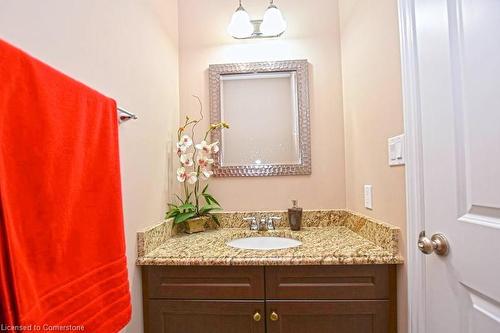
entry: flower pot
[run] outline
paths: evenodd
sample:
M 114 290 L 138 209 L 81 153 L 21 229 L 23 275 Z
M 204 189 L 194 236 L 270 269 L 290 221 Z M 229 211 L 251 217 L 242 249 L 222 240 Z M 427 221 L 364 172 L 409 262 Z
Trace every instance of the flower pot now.
M 207 217 L 203 216 L 204 217 L 200 217 L 193 219 L 187 220 L 185 224 L 185 232 L 189 234 L 191 234 L 205 231 L 205 225 L 209 220 L 211 218 Z

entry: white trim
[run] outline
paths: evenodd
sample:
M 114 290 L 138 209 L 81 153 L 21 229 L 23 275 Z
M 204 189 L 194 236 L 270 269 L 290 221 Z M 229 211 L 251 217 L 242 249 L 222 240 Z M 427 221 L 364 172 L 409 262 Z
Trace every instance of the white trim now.
M 406 179 L 407 223 L 407 258 L 406 262 L 408 274 L 408 333 L 425 333 L 425 303 L 425 258 L 418 250 L 416 244 L 418 235 L 425 225 L 424 221 L 425 211 L 424 202 L 423 159 L 421 129 L 421 117 L 418 60 L 418 54 L 415 25 L 415 0 L 398 0 L 401 52 L 402 83 L 406 154 Z

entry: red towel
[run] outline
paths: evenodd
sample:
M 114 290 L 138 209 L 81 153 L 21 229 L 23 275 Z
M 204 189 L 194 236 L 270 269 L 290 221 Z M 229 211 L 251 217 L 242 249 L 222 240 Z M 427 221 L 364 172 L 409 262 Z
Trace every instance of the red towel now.
M 112 100 L 55 70 L 0 40 L 0 203 L 1 207 L 0 248 L 0 299 L 2 303 L 3 319 L 19 325 L 40 325 L 40 332 L 81 332 L 102 333 L 118 332 L 129 320 L 131 311 L 125 252 L 118 147 L 118 127 L 116 103 Z
M 14 297 L 11 295 L 12 289 L 10 286 L 12 285 L 10 270 L 10 265 L 9 258 L 4 235 L 4 224 L 2 216 L 2 208 L 0 204 L 0 324 L 8 325 L 10 326 L 15 324 L 18 320 L 14 317 L 17 312 L 15 310 L 15 305 L 12 301 Z M 5 329 L 0 327 L 0 330 Z

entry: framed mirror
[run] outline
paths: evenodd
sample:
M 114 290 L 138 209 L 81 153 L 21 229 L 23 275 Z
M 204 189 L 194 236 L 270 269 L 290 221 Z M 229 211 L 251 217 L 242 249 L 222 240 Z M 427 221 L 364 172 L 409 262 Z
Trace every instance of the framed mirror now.
M 259 176 L 304 175 L 311 174 L 310 117 L 308 89 L 308 60 L 292 60 L 284 61 L 209 65 L 210 109 L 211 124 L 224 120 L 230 124 L 230 130 L 212 132 L 212 142 L 219 141 L 221 150 L 215 159 L 213 170 L 215 176 L 225 177 L 236 176 Z

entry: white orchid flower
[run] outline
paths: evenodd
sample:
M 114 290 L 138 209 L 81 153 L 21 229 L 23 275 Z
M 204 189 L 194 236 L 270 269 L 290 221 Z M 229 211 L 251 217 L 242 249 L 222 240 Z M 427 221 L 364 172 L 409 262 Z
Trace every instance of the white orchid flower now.
M 188 148 L 193 144 L 192 139 L 188 136 L 190 135 L 184 135 L 181 137 L 181 141 L 180 139 L 179 144 L 186 146 L 186 148 Z
M 204 154 L 201 154 L 197 159 L 198 164 L 200 167 L 201 174 L 202 178 L 206 180 L 212 176 L 213 172 L 209 169 L 210 165 L 214 163 L 214 160 L 208 157 Z
M 184 182 L 187 180 L 190 184 L 194 184 L 198 180 L 196 172 L 190 172 L 188 173 L 184 167 L 181 167 L 177 169 L 177 180 L 180 182 Z
M 213 153 L 215 153 L 219 152 L 219 149 L 218 142 L 214 142 L 216 143 L 212 143 L 210 146 L 211 149 Z
M 186 171 L 184 167 L 181 167 L 177 169 L 177 180 L 180 182 L 184 182 L 186 180 L 187 174 L 186 176 Z
M 196 145 L 195 144 L 195 148 L 199 150 L 204 152 L 205 154 L 216 153 L 219 151 L 218 142 L 215 142 L 211 144 L 208 144 L 204 139 L 202 142 Z
M 214 163 L 214 160 L 210 158 L 203 154 L 202 154 L 197 157 L 197 160 L 198 164 L 201 168 L 205 168 L 209 166 L 209 165 Z
M 204 180 L 208 180 L 213 174 L 213 171 L 210 170 L 205 168 L 202 168 L 201 171 L 202 172 L 201 175 Z
M 177 148 L 177 154 L 179 157 L 184 153 L 186 152 L 187 148 L 187 147 L 178 143 L 176 144 Z
M 202 141 L 198 144 L 195 145 L 195 148 L 198 150 L 206 151 L 204 150 L 208 149 L 208 143 L 204 140 Z
M 184 167 L 188 167 L 193 165 L 193 161 L 191 157 L 190 156 L 186 154 L 182 154 L 180 157 L 180 161 L 181 163 Z
M 187 179 L 189 184 L 193 184 L 197 182 L 198 180 L 197 173 L 195 172 L 191 172 L 187 175 Z
M 180 156 L 186 152 L 189 147 L 193 145 L 192 139 L 187 135 L 183 135 L 185 136 L 182 136 L 179 142 L 178 141 L 176 145 L 177 149 L 177 153 L 179 157 Z

